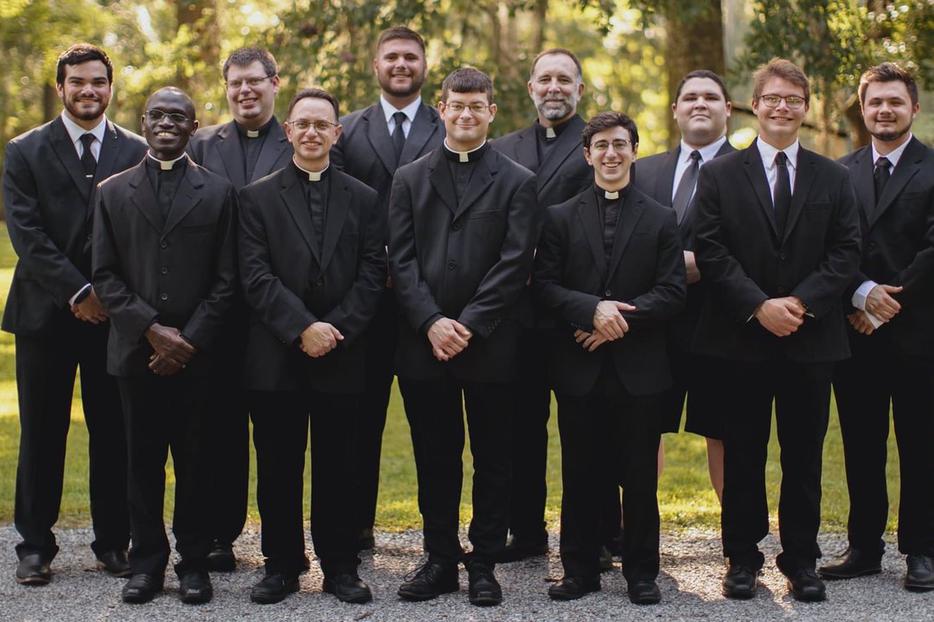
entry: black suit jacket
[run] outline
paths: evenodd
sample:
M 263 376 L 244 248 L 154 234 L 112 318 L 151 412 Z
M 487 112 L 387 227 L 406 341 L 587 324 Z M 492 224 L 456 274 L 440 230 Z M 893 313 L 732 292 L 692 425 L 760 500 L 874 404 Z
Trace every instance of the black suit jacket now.
M 535 125 L 521 129 L 491 141 L 491 146 L 516 162 L 531 170 L 536 170 L 538 203 L 542 208 L 563 202 L 589 187 L 593 181 L 593 172 L 583 156 L 583 147 L 581 135 L 586 123 L 576 114 L 568 121 L 567 125 L 557 137 L 549 158 L 542 166 L 538 167 L 538 158 Z
M 902 353 L 929 358 L 934 357 L 934 221 L 934 151 L 913 137 L 905 149 L 885 187 L 878 210 L 874 204 L 872 146 L 867 146 L 844 157 L 840 162 L 849 168 L 859 204 L 863 249 L 859 270 L 844 293 L 844 306 L 849 310 L 851 297 L 860 284 L 867 280 L 904 287 L 903 291 L 895 296 L 904 305 L 897 316 L 874 332 L 873 336 L 889 335 Z M 859 338 L 851 328 L 851 338 Z
M 636 161 L 631 170 L 634 186 L 663 206 L 671 207 L 675 172 L 681 151 L 680 145 L 674 149 Z M 689 349 L 707 290 L 706 280 L 701 274 L 701 280 L 688 285 L 687 299 L 684 311 L 673 320 L 670 327 L 672 343 L 682 350 Z M 682 221 L 678 224 L 683 250 L 695 251 L 696 212 L 693 203 L 689 206 Z M 715 158 L 736 151 L 727 140 L 716 153 Z
M 474 334 L 467 348 L 446 364 L 462 381 L 501 382 L 514 376 L 517 337 L 516 302 L 530 274 L 533 250 L 539 233 L 540 213 L 535 199 L 535 175 L 491 148 L 478 162 L 460 203 L 456 200 L 443 147 L 398 170 L 393 180 L 389 212 L 389 248 L 390 268 L 402 316 L 397 354 L 397 374 L 416 379 L 441 377 L 445 364 L 434 359 L 426 332 L 433 320 L 442 316 L 454 319 L 469 327 Z
M 163 217 L 146 171 L 146 161 L 101 183 L 96 202 L 93 273 L 95 288 L 112 319 L 108 344 L 108 372 L 125 377 L 151 374 L 147 364 L 153 351 L 144 334 L 153 321 L 177 328 L 199 350 L 183 373 L 198 375 L 210 373 L 218 363 L 218 338 L 235 293 L 235 242 L 236 194 L 230 183 L 189 161 L 168 215 Z
M 243 151 L 234 120 L 224 124 L 201 128 L 192 136 L 186 151 L 197 164 L 229 180 L 237 190 L 282 168 L 291 161 L 293 150 L 280 124 L 274 120 L 265 139 L 251 178 L 245 179 Z
M 841 299 L 858 266 L 860 244 L 857 208 L 846 168 L 801 147 L 799 151 L 792 201 L 782 239 L 776 233 L 770 189 L 756 143 L 745 149 L 718 158 L 701 167 L 695 199 L 697 236 L 696 259 L 710 291 L 703 307 L 694 340 L 694 348 L 702 353 L 728 359 L 757 361 L 781 357 L 800 363 L 836 361 L 850 356 Z M 802 300 L 810 314 L 796 333 L 782 339 L 771 334 L 752 317 L 757 307 L 768 298 L 793 295 Z
M 294 390 L 306 387 L 329 393 L 361 392 L 365 383 L 364 345 L 361 335 L 373 316 L 386 279 L 385 256 L 380 219 L 376 218 L 377 194 L 361 182 L 333 167 L 329 168 L 330 192 L 321 251 L 316 245 L 312 222 L 297 169 L 291 165 L 241 190 L 240 243 L 240 267 L 244 296 L 251 310 L 246 360 L 245 379 L 249 389 L 268 391 Z M 331 322 L 344 336 L 344 340 L 323 357 L 312 359 L 299 349 L 300 334 L 315 321 Z
M 61 118 L 57 118 L 11 140 L 6 147 L 3 180 L 4 205 L 9 234 L 19 259 L 14 274 L 4 313 L 2 329 L 22 335 L 43 335 L 58 313 L 69 313 L 69 300 L 91 280 L 91 236 L 93 216 L 93 196 L 99 182 L 140 162 L 148 148 L 142 138 L 108 121 L 94 180 L 85 180 L 76 150 Z
M 585 395 L 592 390 L 609 357 L 623 385 L 632 395 L 647 395 L 663 391 L 671 382 L 666 344 L 666 322 L 682 309 L 686 294 L 685 272 L 675 213 L 634 188 L 629 189 L 620 214 L 609 264 L 604 253 L 603 226 L 593 188 L 588 189 L 567 201 L 548 208 L 546 222 L 536 256 L 533 286 L 536 300 L 554 315 L 555 326 L 550 335 L 549 372 L 551 383 L 557 392 L 573 395 Z M 593 317 L 597 304 L 605 299 L 629 302 L 638 310 L 624 314 L 631 329 L 622 339 L 602 345 L 593 353 L 585 351 L 573 336 L 576 329 L 593 332 Z

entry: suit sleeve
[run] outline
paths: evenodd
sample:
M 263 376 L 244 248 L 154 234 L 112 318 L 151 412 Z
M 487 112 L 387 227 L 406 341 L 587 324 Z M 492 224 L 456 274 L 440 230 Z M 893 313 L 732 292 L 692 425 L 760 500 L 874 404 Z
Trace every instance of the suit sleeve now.
M 347 140 L 345 134 L 342 134 L 336 143 L 334 144 L 329 153 L 329 158 L 330 164 L 334 165 L 336 168 L 343 171 L 345 167 L 344 149 L 345 149 Z
M 306 307 L 301 299 L 282 283 L 274 271 L 269 251 L 270 244 L 275 242 L 268 239 L 263 214 L 263 206 L 251 191 L 241 191 L 238 233 L 239 247 L 239 265 L 244 298 L 249 306 L 259 318 L 282 343 L 293 344 L 307 327 L 318 320 Z
M 323 319 L 337 327 L 344 336 L 343 346 L 349 345 L 363 332 L 375 315 L 380 297 L 385 287 L 386 275 L 386 255 L 383 243 L 384 220 L 378 217 L 379 204 L 375 192 L 367 192 L 363 202 L 366 207 L 362 210 L 360 223 L 365 223 L 357 266 L 357 273 L 355 281 L 338 306 L 334 307 Z
M 53 241 L 46 232 L 38 202 L 37 182 L 30 169 L 29 165 L 16 142 L 9 142 L 6 148 L 3 179 L 3 196 L 5 213 L 12 245 L 18 256 L 20 266 L 46 290 L 61 307 L 67 307 L 72 296 L 87 284 L 88 280 Z M 73 205 L 74 209 L 85 210 L 85 205 Z
M 158 318 L 158 312 L 130 288 L 124 279 L 117 243 L 118 235 L 114 229 L 106 198 L 108 192 L 102 189 L 96 194 L 92 252 L 93 274 L 93 283 L 95 291 L 106 309 L 115 329 L 134 343 L 143 339 L 146 331 Z
M 687 295 L 686 272 L 675 210 L 666 210 L 663 223 L 658 233 L 658 238 L 654 285 L 650 290 L 629 301 L 637 311 L 622 313 L 633 329 L 648 321 L 654 322 L 667 320 L 673 317 L 683 309 Z
M 199 351 L 209 348 L 223 330 L 228 313 L 232 306 L 237 287 L 236 242 L 237 197 L 234 188 L 228 185 L 221 216 L 218 225 L 214 271 L 215 279 L 207 293 L 195 309 L 181 332 Z
M 718 178 L 711 171 L 712 166 L 708 165 L 700 168 L 695 198 L 696 222 L 696 258 L 699 269 L 704 278 L 722 299 L 728 312 L 736 322 L 745 323 L 762 303 L 769 298 L 753 280 L 747 275 L 737 259 L 731 253 L 723 234 L 721 222 L 722 213 L 721 208 L 722 196 Z
M 511 197 L 507 218 L 507 229 L 498 260 L 483 277 L 474 295 L 461 312 L 458 321 L 483 337 L 489 337 L 503 317 L 505 310 L 517 300 L 530 275 L 534 251 L 540 232 L 540 210 L 537 203 L 536 188 L 536 179 L 534 175 L 524 180 Z

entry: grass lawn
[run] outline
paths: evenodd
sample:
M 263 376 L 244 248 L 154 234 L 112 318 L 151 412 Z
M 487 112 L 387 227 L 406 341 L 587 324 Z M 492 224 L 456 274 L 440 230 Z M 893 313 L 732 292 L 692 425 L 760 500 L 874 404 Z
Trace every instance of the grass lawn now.
M 659 484 L 659 498 L 663 529 L 668 531 L 694 527 L 715 528 L 719 526 L 719 505 L 708 483 L 704 440 L 692 434 L 666 435 L 666 465 Z M 420 527 L 416 496 L 416 479 L 408 426 L 398 392 L 394 390 L 384 437 L 380 495 L 377 519 L 378 527 L 385 530 L 400 530 Z M 13 335 L 0 332 L 0 522 L 12 522 L 19 429 L 15 382 Z M 80 404 L 80 389 L 76 387 L 68 445 L 64 491 L 59 525 L 75 526 L 90 524 L 87 496 L 87 435 Z M 845 530 L 848 504 L 843 464 L 842 445 L 836 416 L 833 412 L 824 451 L 823 529 L 834 531 Z M 547 520 L 556 529 L 560 508 L 560 454 L 555 416 L 550 420 Z M 0 222 L 0 308 L 4 306 L 15 261 L 4 225 Z M 768 467 L 769 501 L 774 519 L 780 479 L 779 452 L 773 428 Z M 889 489 L 892 500 L 889 527 L 893 529 L 897 508 L 897 453 L 893 437 L 890 433 Z M 250 519 L 256 522 L 259 518 L 255 503 L 255 459 L 251 465 Z M 462 520 L 470 517 L 470 479 L 465 477 L 462 501 Z M 168 476 L 166 514 L 170 516 L 173 485 L 171 470 Z M 465 450 L 465 466 L 470 464 L 469 452 Z

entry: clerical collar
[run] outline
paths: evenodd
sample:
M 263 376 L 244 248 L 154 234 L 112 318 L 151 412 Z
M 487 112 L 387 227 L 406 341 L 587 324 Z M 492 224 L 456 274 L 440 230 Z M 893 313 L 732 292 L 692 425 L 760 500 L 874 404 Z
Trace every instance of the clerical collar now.
M 247 129 L 238 122 L 235 121 L 234 123 L 240 135 L 244 137 L 253 139 L 262 137 L 267 133 L 272 125 L 277 122 L 277 121 L 274 115 L 270 120 L 258 129 Z
M 613 200 L 624 199 L 630 187 L 630 183 L 616 191 L 612 191 L 606 190 L 594 183 L 594 191 L 598 198 L 602 198 L 608 200 Z
M 481 145 L 469 151 L 458 151 L 454 150 L 450 147 L 445 139 L 443 143 L 443 147 L 442 151 L 448 160 L 459 163 L 476 162 L 482 158 L 489 148 L 489 143 L 486 141 Z
M 164 171 L 174 170 L 180 161 L 187 159 L 187 155 L 183 153 L 182 155 L 177 158 L 170 160 L 162 160 L 155 157 L 150 150 L 147 155 L 151 165 L 154 167 L 158 165 L 159 170 Z
M 575 117 L 573 115 L 559 124 L 548 127 L 544 127 L 537 119 L 535 123 L 535 129 L 540 139 L 551 140 L 556 138 L 567 128 L 569 121 Z
M 300 178 L 305 179 L 311 182 L 317 182 L 327 178 L 327 173 L 329 169 L 329 165 L 320 171 L 310 171 L 301 167 L 293 158 L 292 162 Z

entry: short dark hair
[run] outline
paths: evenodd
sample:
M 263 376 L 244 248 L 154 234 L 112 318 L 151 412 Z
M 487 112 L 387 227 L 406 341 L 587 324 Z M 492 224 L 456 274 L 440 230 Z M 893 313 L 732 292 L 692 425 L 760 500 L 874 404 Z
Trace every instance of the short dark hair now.
M 65 67 L 76 65 L 95 60 L 102 62 L 106 68 L 108 82 L 113 83 L 113 65 L 108 55 L 101 48 L 89 43 L 78 43 L 71 46 L 58 57 L 56 71 L 56 85 L 63 85 L 65 78 Z
M 416 42 L 420 47 L 424 57 L 426 48 L 424 40 L 419 33 L 405 26 L 397 25 L 382 31 L 379 36 L 376 47 L 377 52 L 382 44 L 388 41 L 399 39 L 410 40 Z
M 858 91 L 859 101 L 862 106 L 865 102 L 865 94 L 870 82 L 887 82 L 900 81 L 904 83 L 909 94 L 912 106 L 917 105 L 919 98 L 917 84 L 912 73 L 908 70 L 893 62 L 885 62 L 869 68 L 862 74 L 859 82 Z
M 762 94 L 765 83 L 772 78 L 780 78 L 801 87 L 803 91 L 805 103 L 809 105 L 810 92 L 809 81 L 805 73 L 792 61 L 782 58 L 774 57 L 769 62 L 759 66 L 753 74 L 754 87 L 752 100 L 757 101 Z
M 337 98 L 329 92 L 319 88 L 303 88 L 296 93 L 291 100 L 288 107 L 286 118 L 289 118 L 294 107 L 301 100 L 307 98 L 315 98 L 325 100 L 331 104 L 335 114 L 335 118 L 339 121 L 340 117 L 339 110 L 339 102 Z
M 267 77 L 272 77 L 278 75 L 278 68 L 277 63 L 274 57 L 268 50 L 257 47 L 244 47 L 236 50 L 229 55 L 223 66 L 222 72 L 225 82 L 231 65 L 235 65 L 239 67 L 246 67 L 258 60 L 262 64 Z
M 485 73 L 473 67 L 461 67 L 453 71 L 446 77 L 442 83 L 441 101 L 446 102 L 449 92 L 462 93 L 485 92 L 488 98 L 489 103 L 493 103 L 493 83 L 491 78 Z
M 555 47 L 545 50 L 539 53 L 533 60 L 530 67 L 530 79 L 534 75 L 535 67 L 541 58 L 548 55 L 563 55 L 568 57 L 572 60 L 576 67 L 578 75 L 578 79 L 582 80 L 582 66 L 580 61 L 576 55 L 568 49 Z
M 631 142 L 634 147 L 639 144 L 638 130 L 634 121 L 625 114 L 613 111 L 608 111 L 599 113 L 590 119 L 586 124 L 582 134 L 582 141 L 585 148 L 590 147 L 592 137 L 598 133 L 618 126 L 626 129 L 629 133 Z
M 730 98 L 728 90 L 722 77 L 715 72 L 707 69 L 697 69 L 688 73 L 682 78 L 677 87 L 674 99 L 677 103 L 684 86 L 688 80 L 695 78 L 705 78 L 714 81 L 720 88 L 725 101 L 729 102 Z

